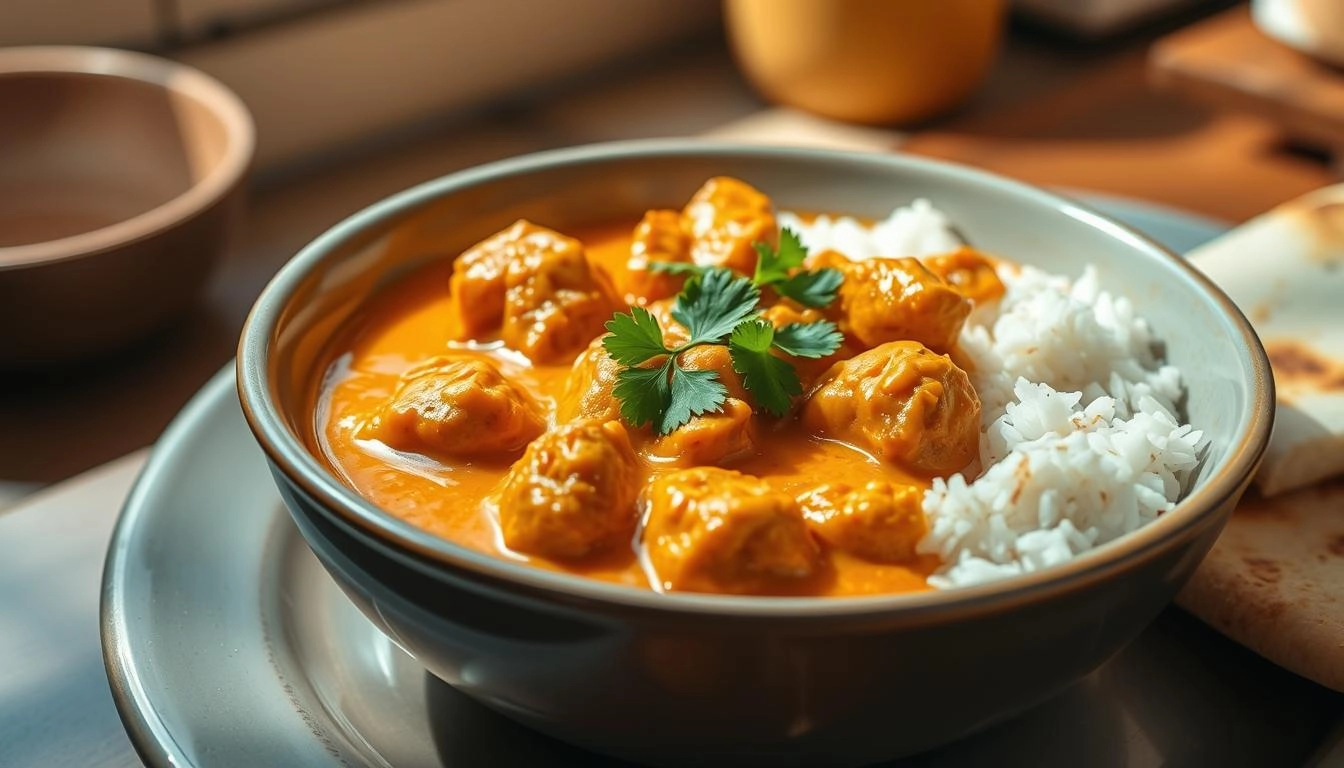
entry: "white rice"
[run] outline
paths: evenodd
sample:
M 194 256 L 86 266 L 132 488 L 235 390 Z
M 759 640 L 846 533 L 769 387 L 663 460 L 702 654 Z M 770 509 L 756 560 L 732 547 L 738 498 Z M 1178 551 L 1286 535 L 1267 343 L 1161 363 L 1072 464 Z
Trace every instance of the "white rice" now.
M 1157 340 L 1127 299 L 1102 291 L 1090 266 L 1077 281 L 1029 267 L 1006 265 L 999 272 L 1007 291 L 999 302 L 976 310 L 961 334 L 960 346 L 972 363 L 971 379 L 983 403 L 979 476 L 936 479 L 923 501 L 930 528 L 917 550 L 939 556 L 944 564 L 929 580 L 935 587 L 963 586 L 1049 567 L 1136 529 L 1173 507 L 1198 463 L 1203 434 L 1182 421 L 1177 407 L 1183 392 L 1179 370 L 1161 362 L 1154 350 Z M 882 256 L 925 256 L 954 250 L 959 244 L 946 217 L 927 201 L 918 200 L 870 228 L 853 219 L 821 217 L 807 224 L 789 214 L 781 214 L 781 224 L 796 229 L 809 249 L 835 249 L 853 260 Z
M 819 216 L 806 225 L 794 214 L 782 211 L 778 218 L 780 226 L 796 230 L 809 250 L 833 249 L 853 261 L 880 256 L 926 256 L 952 251 L 960 244 L 947 218 L 926 199 L 916 199 L 909 206 L 897 209 L 888 217 L 869 228 L 854 218 Z

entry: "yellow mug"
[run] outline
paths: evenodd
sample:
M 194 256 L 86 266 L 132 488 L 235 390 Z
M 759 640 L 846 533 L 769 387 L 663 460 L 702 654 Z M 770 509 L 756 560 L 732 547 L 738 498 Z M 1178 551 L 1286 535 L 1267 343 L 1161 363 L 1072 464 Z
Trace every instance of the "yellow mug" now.
M 880 124 L 909 123 L 933 117 L 961 103 L 976 88 L 996 58 L 1004 26 L 1006 0 L 725 0 L 725 20 L 735 55 L 748 80 L 768 99 L 829 117 L 849 121 Z

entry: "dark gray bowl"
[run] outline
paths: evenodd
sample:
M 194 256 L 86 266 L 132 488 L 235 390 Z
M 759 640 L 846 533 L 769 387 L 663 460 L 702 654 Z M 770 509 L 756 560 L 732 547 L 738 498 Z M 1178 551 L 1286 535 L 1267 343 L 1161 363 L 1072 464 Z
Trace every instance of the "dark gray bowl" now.
M 1265 353 L 1247 322 L 1222 293 L 1187 265 L 1139 235 L 1052 194 L 965 168 L 898 156 L 667 141 L 603 145 L 529 156 L 461 172 L 401 193 L 342 222 L 290 261 L 261 296 L 245 328 L 237 361 L 243 408 L 301 533 L 342 588 L 378 626 L 435 674 L 501 712 L 564 740 L 622 757 L 661 764 L 857 765 L 931 748 L 1029 708 L 1089 673 L 1139 633 L 1168 602 L 1210 547 L 1251 477 L 1269 437 L 1274 393 Z M 454 253 L 523 216 L 560 228 L 679 204 L 709 175 L 736 175 L 763 189 L 785 208 L 881 215 L 912 196 L 929 196 L 977 246 L 1057 272 L 1078 274 L 1085 261 L 1096 264 L 1107 287 L 1130 297 L 1167 343 L 1169 357 L 1187 376 L 1189 417 L 1212 441 L 1188 498 L 1152 524 L 1060 567 L 983 586 L 917 595 L 835 599 L 662 595 L 538 570 L 471 551 L 392 518 L 345 486 L 304 448 L 314 427 L 307 396 L 321 372 L 317 361 L 331 334 L 381 285 L 426 261 Z

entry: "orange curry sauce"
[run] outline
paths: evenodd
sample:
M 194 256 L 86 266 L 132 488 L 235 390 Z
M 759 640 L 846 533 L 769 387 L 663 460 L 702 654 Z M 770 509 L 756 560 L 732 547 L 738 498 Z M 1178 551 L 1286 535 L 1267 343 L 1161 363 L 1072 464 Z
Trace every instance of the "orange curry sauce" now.
M 544 568 L 637 587 L 658 589 L 642 558 L 639 529 L 630 543 L 578 561 L 560 561 L 521 554 L 505 547 L 495 511 L 487 499 L 505 477 L 512 460 L 439 459 L 415 453 L 397 451 L 376 440 L 360 437 L 360 429 L 396 392 L 402 373 L 418 363 L 445 353 L 489 357 L 509 379 L 527 389 L 550 415 L 571 371 L 571 364 L 537 365 L 496 341 L 450 342 L 454 299 L 449 290 L 452 261 L 429 265 L 379 294 L 335 342 L 325 376 L 315 392 L 315 447 L 346 483 L 383 509 L 427 531 L 478 551 Z M 844 483 L 857 488 L 874 479 L 926 488 L 930 478 L 914 476 L 842 442 L 814 437 L 792 417 L 782 421 L 759 415 L 761 435 L 752 455 L 733 461 L 731 469 L 768 479 L 770 484 L 792 495 L 804 493 L 822 483 Z M 836 596 L 910 592 L 928 589 L 926 578 L 940 562 L 933 556 L 917 556 L 898 564 L 872 562 L 820 543 L 827 567 L 815 578 L 800 580 L 772 593 Z M 595 269 L 619 270 L 629 256 L 633 221 L 566 232 L 582 243 Z M 674 469 L 640 452 L 639 467 L 645 488 L 649 480 Z M 647 430 L 629 430 L 636 449 L 649 440 Z

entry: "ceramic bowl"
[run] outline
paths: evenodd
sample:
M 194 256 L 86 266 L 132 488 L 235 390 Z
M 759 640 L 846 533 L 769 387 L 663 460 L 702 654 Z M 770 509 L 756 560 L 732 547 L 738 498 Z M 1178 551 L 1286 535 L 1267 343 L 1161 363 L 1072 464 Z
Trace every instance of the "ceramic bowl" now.
M 238 374 L 243 408 L 299 530 L 330 573 L 367 616 L 432 672 L 500 712 L 564 740 L 623 758 L 666 765 L 860 765 L 933 747 L 1030 708 L 1088 674 L 1138 634 L 1170 600 L 1213 543 L 1262 455 L 1272 422 L 1272 382 L 1263 349 L 1243 316 L 1207 279 L 1145 238 L 1053 194 L 966 168 L 900 156 L 716 145 L 686 141 L 602 145 L 530 156 L 457 173 L 394 196 L 344 221 L 299 253 L 262 293 L 239 345 Z M 1149 526 L 1052 569 L 960 590 L 865 598 L 767 598 L 655 593 L 544 571 L 472 551 L 426 533 L 378 509 L 345 486 L 308 447 L 316 425 L 308 403 L 323 373 L 318 360 L 329 338 L 379 286 L 431 259 L 445 258 L 523 216 L 559 228 L 636 215 L 649 207 L 676 207 L 708 176 L 738 175 L 770 194 L 781 208 L 879 216 L 918 195 L 934 199 L 973 244 L 1057 272 L 1076 274 L 1091 261 L 1108 287 L 1129 297 L 1166 341 L 1168 357 L 1186 376 L 1188 415 L 1211 442 L 1189 496 Z
M 1253 0 L 1251 7 L 1252 20 L 1260 31 L 1280 42 L 1306 54 L 1336 67 L 1344 67 L 1344 4 L 1330 0 Z
M 911 124 L 943 114 L 967 100 L 990 71 L 998 54 L 1006 19 L 1007 0 L 847 0 L 724 0 L 724 22 L 733 53 L 746 79 L 769 100 L 838 120 L 875 124 Z
M 222 249 L 240 200 L 240 189 L 253 154 L 254 132 L 250 115 L 236 96 L 217 81 L 189 67 L 152 56 L 116 50 L 75 47 L 0 47 L 0 368 L 13 368 L 69 362 L 108 352 L 161 326 L 193 305 Z

